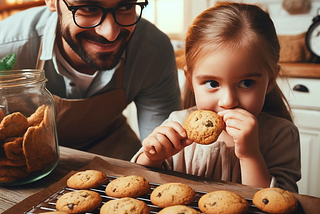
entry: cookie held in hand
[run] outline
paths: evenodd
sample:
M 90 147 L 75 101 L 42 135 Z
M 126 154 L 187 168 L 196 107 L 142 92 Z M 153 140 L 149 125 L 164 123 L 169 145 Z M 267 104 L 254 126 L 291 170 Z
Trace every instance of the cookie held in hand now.
M 291 213 L 297 210 L 298 206 L 298 202 L 297 200 L 291 192 L 278 188 L 266 188 L 256 192 L 253 198 L 253 204 L 260 209 L 266 212 L 271 213 Z
M 212 111 L 206 110 L 197 110 L 193 112 L 186 118 L 184 125 L 185 131 L 186 129 L 188 139 L 192 140 L 197 143 L 207 145 L 215 142 L 218 138 L 224 128 L 224 122 L 222 118 L 216 113 Z

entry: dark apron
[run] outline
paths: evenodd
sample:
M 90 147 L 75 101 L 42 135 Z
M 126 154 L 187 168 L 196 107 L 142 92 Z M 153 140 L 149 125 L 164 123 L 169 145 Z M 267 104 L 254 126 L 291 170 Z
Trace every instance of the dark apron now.
M 141 142 L 126 121 L 126 118 L 121 114 L 127 105 L 126 101 L 125 90 L 122 86 L 124 61 L 122 62 L 118 69 L 115 71 L 114 78 L 116 78 L 116 88 L 113 90 L 90 98 L 80 99 L 66 99 L 53 95 L 56 108 L 56 117 L 58 137 L 58 141 L 59 145 L 69 147 L 119 159 L 130 160 L 133 155 L 141 148 Z

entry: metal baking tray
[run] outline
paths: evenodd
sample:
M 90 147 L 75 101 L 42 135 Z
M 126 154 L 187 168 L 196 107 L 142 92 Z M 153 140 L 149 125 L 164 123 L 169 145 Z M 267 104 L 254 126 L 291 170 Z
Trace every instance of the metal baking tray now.
M 24 213 L 26 214 L 39 213 L 52 211 L 56 211 L 55 205 L 59 197 L 66 193 L 73 191 L 78 191 L 69 187 L 65 187 L 49 197 L 42 202 L 36 205 L 30 210 Z M 138 199 L 145 202 L 149 208 L 151 214 L 158 213 L 162 208 L 159 207 L 152 204 L 150 200 L 150 194 L 159 184 L 149 182 L 151 188 L 150 192 L 137 198 Z M 105 192 L 105 189 L 108 184 L 107 182 L 106 184 L 102 185 L 97 188 L 91 189 L 90 190 L 97 192 L 101 195 L 102 199 L 102 205 L 93 211 L 85 214 L 99 214 L 101 206 L 106 202 L 110 200 L 117 199 L 113 197 L 107 196 Z M 251 199 L 246 199 L 249 204 L 249 208 L 247 213 L 260 214 L 264 214 L 267 212 L 264 212 L 259 209 L 253 204 Z M 204 192 L 196 191 L 196 196 L 194 202 L 188 205 L 188 206 L 200 211 L 198 207 L 198 202 L 199 198 L 208 192 Z M 304 214 L 303 210 L 299 204 L 298 210 L 294 214 Z M 117 176 L 111 176 L 107 175 L 109 182 L 112 180 L 117 178 Z

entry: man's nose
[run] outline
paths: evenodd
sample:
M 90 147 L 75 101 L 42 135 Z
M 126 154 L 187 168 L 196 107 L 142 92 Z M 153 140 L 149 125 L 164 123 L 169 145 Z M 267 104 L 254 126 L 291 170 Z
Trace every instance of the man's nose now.
M 224 89 L 222 94 L 221 92 L 220 96 L 221 96 L 218 103 L 219 107 L 223 108 L 224 109 L 232 109 L 238 107 L 239 104 L 238 99 L 236 92 L 231 89 Z
M 95 30 L 98 35 L 102 36 L 108 40 L 109 41 L 115 41 L 118 36 L 120 32 L 120 26 L 116 23 L 112 14 L 110 13 L 108 13 L 103 21 L 99 26 L 95 27 Z

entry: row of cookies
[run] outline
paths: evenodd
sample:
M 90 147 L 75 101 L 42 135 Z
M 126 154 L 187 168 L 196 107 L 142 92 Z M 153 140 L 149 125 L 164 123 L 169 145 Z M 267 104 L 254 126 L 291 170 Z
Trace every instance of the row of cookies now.
M 102 202 L 102 198 L 100 194 L 90 189 L 95 188 L 107 183 L 109 180 L 107 176 L 102 172 L 95 170 L 87 170 L 74 173 L 67 181 L 67 186 L 76 190 L 62 195 L 56 202 L 56 210 L 68 213 L 79 213 L 90 212 L 101 206 L 100 210 L 100 214 L 106 213 L 110 214 L 115 213 L 126 213 L 149 214 L 149 209 L 146 203 L 134 198 L 147 193 L 150 191 L 150 183 L 140 176 L 128 176 L 120 177 L 109 182 L 105 190 L 106 194 L 111 197 L 117 198 L 119 199 L 106 201 L 101 207 Z
M 48 165 L 56 161 L 58 157 L 56 149 L 54 130 L 51 119 L 49 115 L 49 106 L 42 105 L 36 109 L 36 111 L 28 117 L 19 112 L 16 112 L 6 115 L 0 110 L 0 182 L 12 182 L 28 176 L 32 173 L 41 170 Z
M 184 206 L 194 201 L 195 195 L 195 191 L 187 185 L 180 183 L 168 183 L 159 186 L 152 191 L 151 190 L 149 182 L 143 177 L 136 175 L 130 175 L 128 176 L 122 176 L 110 181 L 105 188 L 106 195 L 115 199 L 116 200 L 110 200 L 103 204 L 100 209 L 101 214 L 107 213 L 110 214 L 116 213 L 149 214 L 149 208 L 144 201 L 137 199 L 138 197 L 151 192 L 150 197 L 150 202 L 159 207 L 164 208 L 158 213 L 174 213 L 173 210 L 179 213 L 188 211 L 192 213 L 200 213 L 191 207 Z M 84 170 L 76 173 L 67 180 L 67 186 L 77 190 L 62 195 L 58 200 L 56 204 L 56 210 L 63 211 L 70 213 L 79 213 L 93 211 L 101 205 L 102 199 L 100 195 L 90 189 L 98 187 L 103 184 L 107 183 L 108 177 L 102 172 L 95 170 Z
M 149 213 L 149 209 L 145 201 L 139 200 L 139 196 L 146 194 L 150 194 L 150 200 L 153 205 L 162 208 L 159 212 L 161 214 L 172 213 L 170 214 L 181 213 L 199 214 L 199 211 L 189 206 L 195 200 L 196 194 L 195 190 L 183 183 L 166 183 L 158 186 L 153 190 L 151 190 L 149 183 L 145 178 L 137 175 L 132 175 L 115 178 L 108 183 L 105 189 L 105 194 L 115 199 L 110 200 L 103 204 L 100 210 L 100 214 L 109 213 L 107 214 L 120 213 L 140 213 L 142 214 Z M 108 182 L 107 176 L 102 172 L 95 170 L 87 170 L 76 173 L 67 180 L 67 186 L 78 191 L 69 192 L 63 195 L 59 198 L 56 204 L 56 209 L 60 211 L 64 211 L 68 213 L 79 213 L 92 211 L 101 206 L 102 199 L 100 194 L 89 189 L 98 187 Z M 229 191 L 223 190 L 208 192 L 201 196 L 198 202 L 198 206 L 201 212 L 206 214 L 215 213 L 246 213 L 249 207 L 248 202 L 241 196 Z M 259 209 L 269 213 L 290 213 L 296 211 L 298 204 L 296 199 L 290 192 L 277 188 L 267 188 L 259 191 L 254 195 L 253 202 Z

